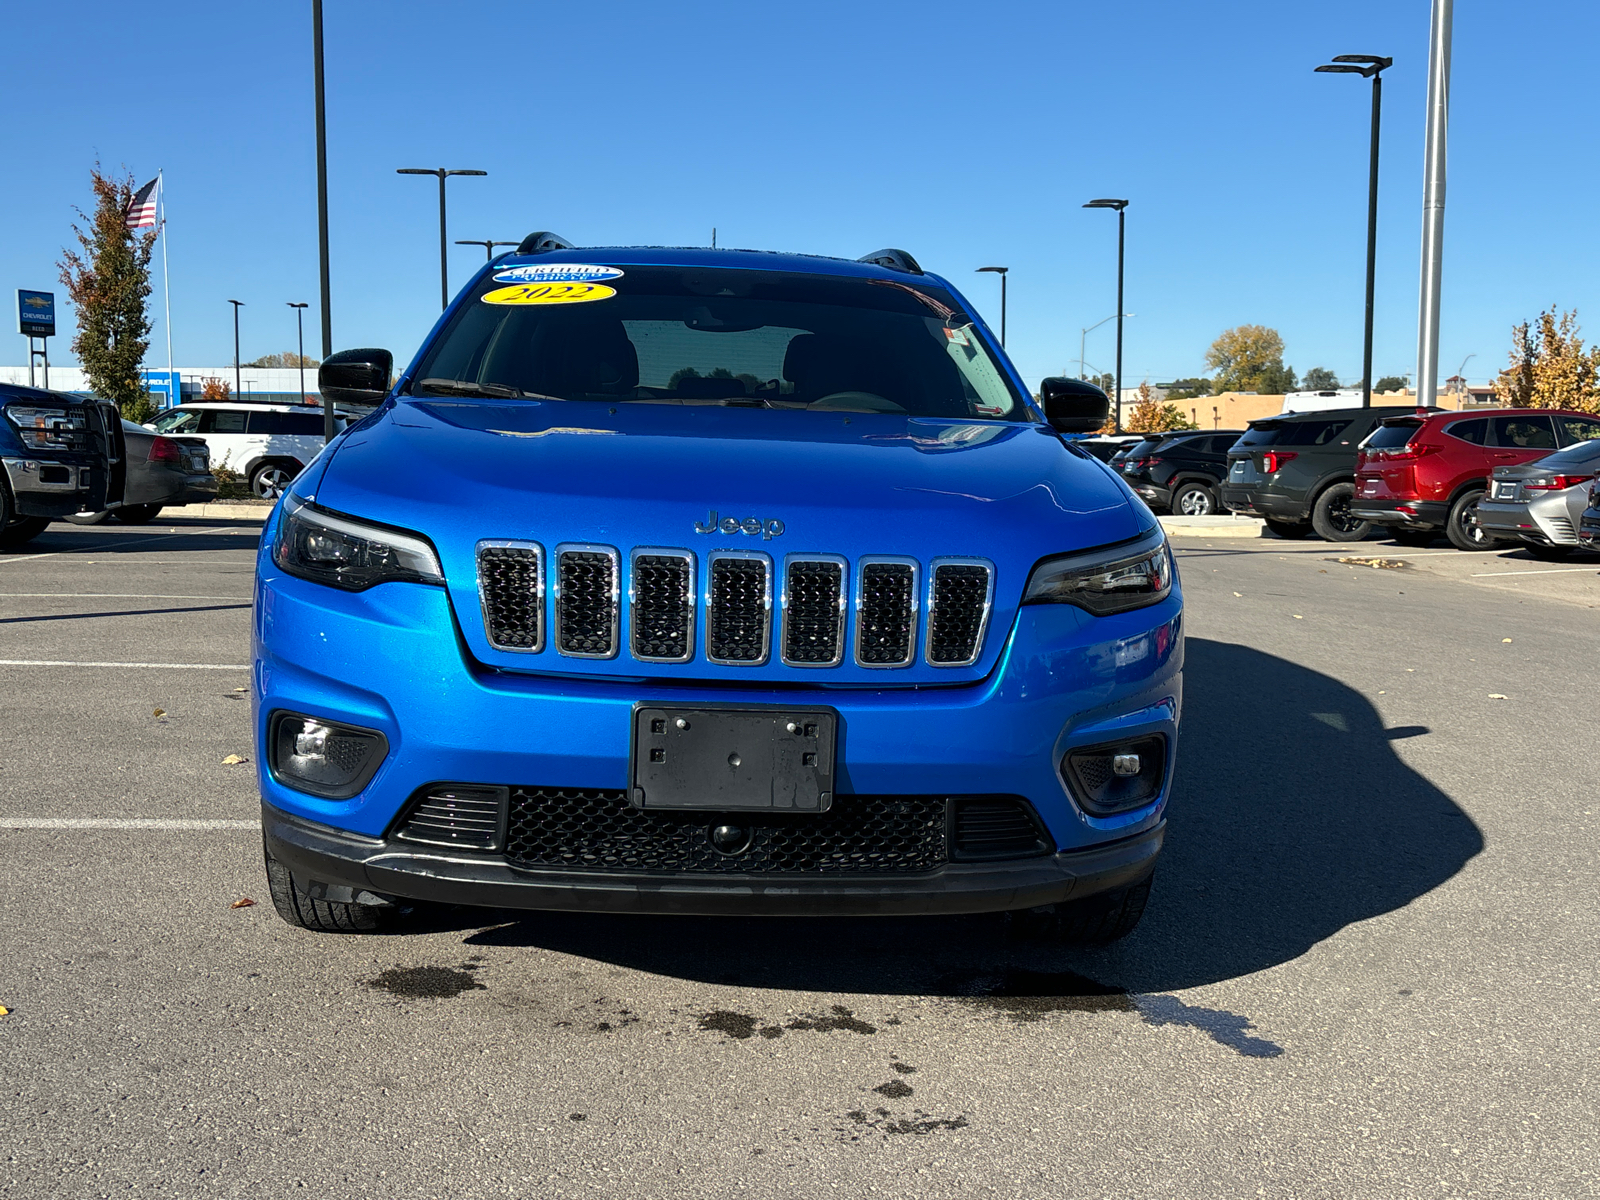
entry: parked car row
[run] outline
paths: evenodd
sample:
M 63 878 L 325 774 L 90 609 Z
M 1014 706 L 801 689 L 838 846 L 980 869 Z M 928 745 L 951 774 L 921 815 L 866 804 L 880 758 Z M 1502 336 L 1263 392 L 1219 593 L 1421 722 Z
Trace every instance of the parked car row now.
M 1580 519 L 1600 464 L 1600 416 L 1562 410 L 1501 409 L 1462 412 L 1410 407 L 1377 407 L 1288 413 L 1251 422 L 1245 431 L 1182 431 L 1130 440 L 1107 454 L 1108 462 L 1153 509 L 1201 516 L 1223 510 L 1263 517 L 1270 530 L 1287 539 L 1315 535 L 1334 542 L 1362 540 L 1379 527 L 1403 545 L 1426 545 L 1442 535 L 1461 550 L 1478 550 L 1520 540 L 1537 557 L 1563 557 L 1580 546 Z M 1099 438 L 1093 441 L 1107 447 L 1117 439 Z
M 165 435 L 193 435 L 209 447 L 213 467 L 227 467 L 246 479 L 253 495 L 274 501 L 324 446 L 324 423 L 322 411 L 301 406 L 219 402 L 199 402 L 177 405 L 159 414 L 149 428 Z M 335 433 L 346 427 L 343 415 L 335 418 Z

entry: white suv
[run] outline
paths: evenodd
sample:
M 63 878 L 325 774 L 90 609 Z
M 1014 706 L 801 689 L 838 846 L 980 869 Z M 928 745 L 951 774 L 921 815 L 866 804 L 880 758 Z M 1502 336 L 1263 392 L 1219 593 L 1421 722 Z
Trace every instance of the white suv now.
M 322 411 L 306 406 L 211 402 L 182 403 L 159 414 L 149 427 L 163 434 L 199 436 L 209 447 L 212 468 L 227 467 L 247 478 L 252 493 L 259 497 L 274 500 L 324 447 Z M 344 419 L 335 417 L 335 433 L 344 429 Z

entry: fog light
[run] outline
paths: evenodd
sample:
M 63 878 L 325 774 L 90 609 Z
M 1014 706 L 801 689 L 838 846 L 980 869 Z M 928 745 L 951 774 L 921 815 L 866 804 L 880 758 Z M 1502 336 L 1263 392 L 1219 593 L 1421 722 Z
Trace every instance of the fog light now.
M 1073 749 L 1064 756 L 1061 764 L 1062 772 L 1081 807 L 1092 815 L 1108 815 L 1148 804 L 1159 796 L 1165 779 L 1166 741 L 1162 735 L 1149 735 L 1126 741 Z
M 301 715 L 281 712 L 274 715 L 269 734 L 269 763 L 274 777 L 287 786 L 325 798 L 346 799 L 358 794 L 371 779 L 387 754 L 387 742 L 382 732 Z

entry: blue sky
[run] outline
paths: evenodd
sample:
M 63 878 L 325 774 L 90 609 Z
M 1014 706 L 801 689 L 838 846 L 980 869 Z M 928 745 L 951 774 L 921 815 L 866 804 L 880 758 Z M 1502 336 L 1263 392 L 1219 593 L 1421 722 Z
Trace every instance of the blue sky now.
M 1010 350 L 1028 379 L 1076 367 L 1080 329 L 1114 312 L 1115 216 L 1078 207 L 1103 194 L 1129 197 L 1125 382 L 1195 374 L 1218 331 L 1248 321 L 1280 329 L 1291 365 L 1359 376 L 1369 85 L 1357 77 L 1317 76 L 1311 68 L 1338 52 L 1393 55 L 1385 86 L 1375 373 L 1414 371 L 1428 0 L 1051 3 L 533 3 L 326 0 L 334 346 L 383 345 L 408 359 L 438 313 L 436 184 L 393 174 L 401 166 L 481 167 L 489 177 L 451 181 L 451 237 L 511 239 L 547 227 L 580 244 L 706 244 L 715 225 L 720 244 L 852 256 L 898 245 L 955 282 L 996 325 L 999 288 L 977 266 L 1010 265 Z M 87 1 L 8 8 L 7 116 L 0 139 L 10 185 L 0 190 L 0 289 L 55 286 L 55 266 L 95 158 L 144 180 L 164 167 L 168 183 L 174 357 L 181 366 L 231 361 L 231 297 L 243 300 L 243 358 L 293 347 L 291 300 L 309 300 L 307 349 L 319 346 L 309 0 L 243 4 Z M 1592 139 L 1600 96 L 1589 83 L 1600 8 L 1559 0 L 1532 8 L 1505 0 L 1457 0 L 1441 366 L 1482 382 L 1504 363 L 1511 325 L 1553 303 L 1598 323 Z M 1089 364 L 1110 369 L 1111 324 L 1089 335 Z M 482 250 L 451 246 L 453 285 L 464 282 Z M 157 291 L 152 366 L 166 358 Z M 0 362 L 25 362 L 25 343 L 15 333 Z

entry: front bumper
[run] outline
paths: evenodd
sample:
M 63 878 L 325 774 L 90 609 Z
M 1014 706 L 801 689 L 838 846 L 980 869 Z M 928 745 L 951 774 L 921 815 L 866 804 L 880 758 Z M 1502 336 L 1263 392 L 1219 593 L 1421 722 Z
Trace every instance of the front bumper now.
M 23 457 L 6 457 L 0 460 L 19 516 L 57 518 L 83 511 L 93 492 L 94 472 L 93 466 L 82 463 Z
M 1450 506 L 1443 502 L 1402 499 L 1374 499 L 1358 498 L 1352 501 L 1351 514 L 1356 518 L 1377 524 L 1421 528 L 1436 528 L 1446 525 Z
M 705 875 L 620 875 L 588 872 L 519 870 L 487 855 L 431 853 L 419 847 L 355 835 L 299 818 L 263 803 L 262 821 L 266 851 L 286 866 L 312 898 L 336 902 L 393 903 L 408 900 L 502 908 L 680 915 L 926 915 L 1007 911 L 1080 898 L 1136 882 L 1153 870 L 1165 836 L 1164 818 L 1138 833 L 1090 848 L 1004 862 L 953 863 L 928 874 L 892 878 Z

